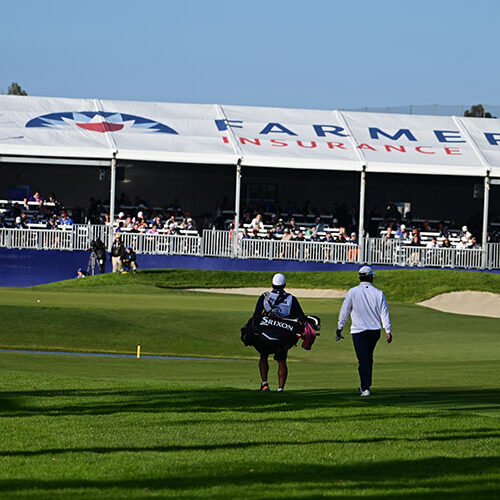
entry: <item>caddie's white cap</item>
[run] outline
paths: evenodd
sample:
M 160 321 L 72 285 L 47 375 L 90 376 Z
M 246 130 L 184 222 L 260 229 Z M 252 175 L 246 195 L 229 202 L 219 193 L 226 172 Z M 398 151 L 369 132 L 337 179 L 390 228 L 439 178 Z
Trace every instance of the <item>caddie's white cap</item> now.
M 272 283 L 273 286 L 284 287 L 286 283 L 286 280 L 284 275 L 280 273 L 278 273 L 273 276 Z
M 362 266 L 359 270 L 359 274 L 362 275 L 375 275 L 375 274 L 371 268 L 370 266 L 364 265 L 366 266 Z

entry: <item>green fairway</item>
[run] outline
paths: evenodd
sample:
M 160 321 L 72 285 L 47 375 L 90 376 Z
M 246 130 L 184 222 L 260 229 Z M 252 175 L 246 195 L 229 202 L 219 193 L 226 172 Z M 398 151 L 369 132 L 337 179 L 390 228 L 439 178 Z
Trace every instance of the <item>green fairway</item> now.
M 172 289 L 190 285 L 191 274 L 156 273 L 149 282 L 146 276 L 111 276 L 79 285 L 82 280 L 28 289 L 0 289 L 0 348 L 14 348 L 134 353 L 136 344 L 141 344 L 145 353 L 220 357 L 238 360 L 162 360 L 0 352 L 0 498 L 289 498 L 362 497 L 367 498 L 498 498 L 500 486 L 500 320 L 442 313 L 401 301 L 389 300 L 394 332 L 394 344 L 380 342 L 376 349 L 373 397 L 362 399 L 357 395 L 358 376 L 351 340 L 334 343 L 335 322 L 342 301 L 329 299 L 309 299 L 300 301 L 306 311 L 323 317 L 322 334 L 310 353 L 298 348 L 290 350 L 290 373 L 286 393 L 258 393 L 257 354 L 239 341 L 239 330 L 256 305 L 253 297 L 196 293 Z M 418 293 L 431 297 L 436 289 L 455 285 L 467 289 L 498 290 L 499 276 L 483 279 L 481 273 L 461 273 L 453 282 L 439 273 L 423 277 L 429 288 Z M 294 286 L 311 286 L 325 287 L 325 279 L 351 280 L 345 286 L 355 285 L 355 272 L 344 278 L 296 276 Z M 398 274 L 380 276 L 385 291 L 403 295 L 406 283 Z M 265 286 L 269 278 L 255 273 L 246 286 Z M 224 286 L 229 278 L 206 274 L 204 284 L 216 280 Z M 271 389 L 276 389 L 275 363 L 271 364 Z

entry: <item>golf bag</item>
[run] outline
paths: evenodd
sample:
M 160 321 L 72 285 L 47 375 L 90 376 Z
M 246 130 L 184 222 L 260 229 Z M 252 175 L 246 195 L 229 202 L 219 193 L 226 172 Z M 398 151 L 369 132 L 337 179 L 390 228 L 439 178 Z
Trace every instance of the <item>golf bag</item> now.
M 278 350 L 283 348 L 288 349 L 296 345 L 299 339 L 303 339 L 302 347 L 306 350 L 310 350 L 314 342 L 320 328 L 320 319 L 315 316 L 307 316 L 306 321 L 302 322 L 297 319 L 282 318 L 273 314 L 268 313 L 257 317 L 252 317 L 241 330 L 241 341 L 247 346 L 258 346 L 264 344 L 269 348 Z

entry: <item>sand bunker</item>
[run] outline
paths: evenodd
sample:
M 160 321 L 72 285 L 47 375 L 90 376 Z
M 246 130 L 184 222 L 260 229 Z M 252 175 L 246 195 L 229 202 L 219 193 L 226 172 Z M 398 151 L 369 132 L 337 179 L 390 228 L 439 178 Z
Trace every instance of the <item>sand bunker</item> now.
M 472 291 L 459 291 L 442 294 L 420 303 L 420 305 L 445 312 L 460 314 L 500 318 L 500 294 L 486 292 Z
M 330 289 L 313 289 L 287 288 L 286 290 L 299 298 L 344 298 L 346 294 L 346 290 Z M 269 292 L 269 288 L 249 288 L 196 288 L 188 289 L 188 291 L 205 292 L 210 293 L 231 294 L 257 296 L 256 297 L 268 290 Z

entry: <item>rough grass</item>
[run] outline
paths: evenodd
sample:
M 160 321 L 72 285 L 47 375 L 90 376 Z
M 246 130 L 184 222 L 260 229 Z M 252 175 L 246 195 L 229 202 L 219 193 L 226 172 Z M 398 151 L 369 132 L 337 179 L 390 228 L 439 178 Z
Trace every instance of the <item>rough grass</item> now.
M 111 274 L 99 275 L 79 280 L 75 279 L 34 287 L 38 289 L 67 290 L 73 289 L 78 290 L 112 290 L 116 292 L 147 290 L 151 292 L 166 289 L 199 288 L 264 287 L 269 286 L 273 273 L 267 272 L 182 270 L 167 269 L 165 270 L 145 270 L 137 274 L 115 275 Z M 449 270 L 379 270 L 375 279 L 375 285 L 383 289 L 389 301 L 416 303 L 442 293 L 463 290 L 473 290 L 500 293 L 500 274 Z M 358 280 L 356 271 L 337 271 L 333 272 L 294 272 L 286 273 L 288 287 L 339 289 L 347 289 L 355 285 Z

